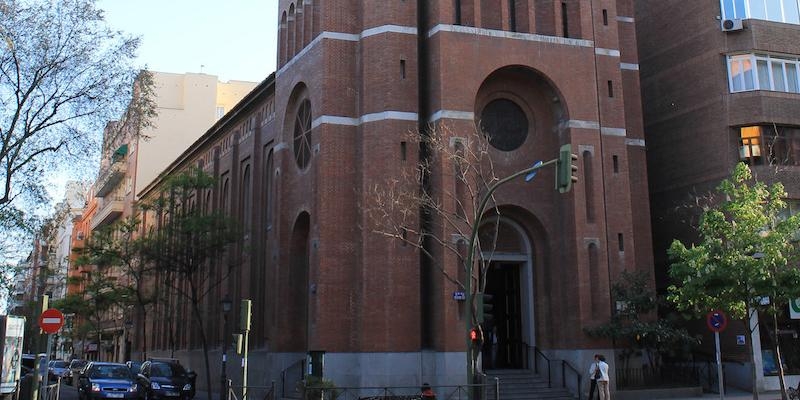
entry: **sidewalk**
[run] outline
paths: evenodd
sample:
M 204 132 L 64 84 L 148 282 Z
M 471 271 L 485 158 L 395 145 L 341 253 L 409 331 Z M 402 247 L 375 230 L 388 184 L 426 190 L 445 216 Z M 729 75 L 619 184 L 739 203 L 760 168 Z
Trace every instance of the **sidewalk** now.
M 752 400 L 752 393 L 733 388 L 728 390 L 724 397 L 725 400 Z M 719 400 L 721 395 L 714 393 L 707 393 L 700 396 L 690 397 L 671 397 L 663 400 Z M 781 395 L 779 391 L 759 392 L 759 400 L 781 400 Z M 197 390 L 194 400 L 209 400 L 205 391 Z M 212 393 L 210 400 L 219 400 L 219 393 Z M 644 400 L 657 400 L 655 399 L 641 399 Z M 614 397 L 612 392 L 612 399 Z
M 731 388 L 724 394 L 723 398 L 726 400 L 751 400 L 753 397 L 752 393 L 733 388 Z M 720 399 L 720 395 L 715 393 L 706 393 L 701 396 L 693 397 L 680 397 L 672 398 L 669 400 L 715 400 Z M 781 400 L 781 395 L 780 391 L 759 392 L 759 400 Z

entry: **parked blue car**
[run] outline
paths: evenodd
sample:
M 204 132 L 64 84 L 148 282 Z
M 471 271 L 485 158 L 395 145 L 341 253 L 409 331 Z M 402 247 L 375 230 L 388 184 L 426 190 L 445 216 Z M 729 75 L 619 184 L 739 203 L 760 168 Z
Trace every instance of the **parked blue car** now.
M 85 368 L 79 378 L 78 385 L 78 396 L 80 400 L 113 399 L 137 399 L 140 397 L 139 388 L 136 379 L 126 364 L 105 362 L 91 362 Z

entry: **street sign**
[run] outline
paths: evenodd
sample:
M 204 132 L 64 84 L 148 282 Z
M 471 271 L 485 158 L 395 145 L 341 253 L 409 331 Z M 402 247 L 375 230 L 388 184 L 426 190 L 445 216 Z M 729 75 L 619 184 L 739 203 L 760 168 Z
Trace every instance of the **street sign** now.
M 793 319 L 800 319 L 800 298 L 796 299 L 790 300 L 789 304 L 790 312 L 790 318 Z
M 728 321 L 727 317 L 725 313 L 719 310 L 715 310 L 707 314 L 706 321 L 708 326 L 711 331 L 717 333 L 723 331 L 727 327 Z
M 64 322 L 64 316 L 59 310 L 51 308 L 46 310 L 40 315 L 39 321 L 39 326 L 42 330 L 44 332 L 48 334 L 54 334 L 63 326 Z
M 746 345 L 746 339 L 745 335 L 737 335 L 736 338 L 737 345 Z

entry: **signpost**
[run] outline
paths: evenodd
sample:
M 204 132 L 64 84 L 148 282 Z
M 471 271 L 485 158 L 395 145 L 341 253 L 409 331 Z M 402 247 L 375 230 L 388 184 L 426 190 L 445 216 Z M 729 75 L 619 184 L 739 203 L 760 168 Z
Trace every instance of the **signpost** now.
M 49 364 L 50 354 L 53 343 L 53 334 L 59 331 L 64 324 L 64 316 L 58 309 L 51 308 L 42 312 L 38 321 L 39 326 L 43 332 L 48 334 L 47 346 L 47 350 L 45 353 L 44 366 L 45 366 L 41 381 L 40 396 L 47 398 L 48 373 L 46 368 Z
M 800 298 L 796 298 L 798 299 L 793 299 L 789 302 L 790 314 L 790 318 L 793 319 L 800 319 Z
M 724 399 L 723 380 L 719 333 L 727 327 L 728 319 L 725 313 L 719 309 L 708 313 L 706 317 L 706 321 L 707 325 L 712 332 L 714 332 L 715 339 L 716 357 L 717 365 L 718 383 L 720 399 Z

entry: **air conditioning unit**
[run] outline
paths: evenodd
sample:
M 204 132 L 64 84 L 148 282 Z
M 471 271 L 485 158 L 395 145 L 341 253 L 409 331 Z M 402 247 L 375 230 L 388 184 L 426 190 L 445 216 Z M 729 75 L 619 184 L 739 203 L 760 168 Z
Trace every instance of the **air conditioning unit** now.
M 725 19 L 721 21 L 721 31 L 726 32 L 739 31 L 743 29 L 743 24 L 741 19 Z

